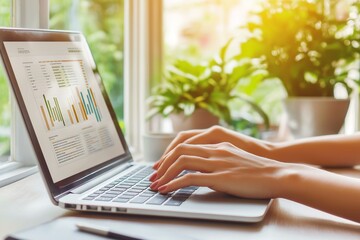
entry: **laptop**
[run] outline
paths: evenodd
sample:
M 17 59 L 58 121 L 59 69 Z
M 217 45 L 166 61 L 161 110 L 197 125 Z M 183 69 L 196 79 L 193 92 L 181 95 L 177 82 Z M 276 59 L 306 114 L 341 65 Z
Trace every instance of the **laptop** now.
M 263 220 L 272 200 L 260 200 L 242 199 L 218 192 L 205 187 L 190 186 L 165 195 L 151 190 L 149 178 L 153 171 L 149 164 L 134 162 L 104 87 L 87 43 L 83 35 L 78 32 L 24 29 L 0 28 L 0 51 L 3 65 L 23 118 L 38 160 L 38 165 L 52 202 L 63 208 L 77 211 L 100 212 L 118 214 L 130 214 L 245 222 L 257 222 Z

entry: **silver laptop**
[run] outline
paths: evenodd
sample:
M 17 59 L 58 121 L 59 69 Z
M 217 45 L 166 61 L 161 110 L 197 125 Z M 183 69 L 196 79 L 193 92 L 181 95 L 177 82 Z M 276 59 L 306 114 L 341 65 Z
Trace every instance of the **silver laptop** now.
M 86 41 L 82 34 L 78 32 L 0 28 L 0 49 L 2 60 L 35 151 L 40 169 L 50 197 L 53 203 L 63 208 L 79 211 L 100 212 L 119 214 L 134 214 L 232 221 L 257 222 L 262 220 L 272 200 L 254 200 L 242 199 L 213 191 L 207 188 L 194 186 L 184 188 L 166 195 L 162 195 L 149 189 L 149 177 L 153 171 L 151 166 L 134 162 L 121 130 L 118 125 L 115 114 L 108 98 Z

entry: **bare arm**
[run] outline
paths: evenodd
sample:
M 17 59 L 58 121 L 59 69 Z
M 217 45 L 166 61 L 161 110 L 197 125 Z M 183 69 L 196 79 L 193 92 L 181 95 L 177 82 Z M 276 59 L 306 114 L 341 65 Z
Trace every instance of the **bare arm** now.
M 360 133 L 350 135 L 334 135 L 309 138 L 300 140 L 296 140 L 282 143 L 272 144 L 272 146 L 264 149 L 262 153 L 263 156 L 285 162 L 297 162 L 330 167 L 348 167 L 360 164 Z
M 254 154 L 284 162 L 295 163 L 294 162 L 311 164 L 329 167 L 347 167 L 360 164 L 360 133 L 351 135 L 335 135 L 296 140 L 283 143 L 272 143 L 260 140 L 220 127 L 214 127 L 204 130 L 195 130 L 180 133 L 168 148 L 164 155 L 176 147 L 179 143 L 198 144 L 215 144 L 223 142 L 227 142 L 231 143 L 237 147 Z M 161 164 L 160 160 L 155 166 Z
M 327 171 L 298 164 L 292 164 L 299 166 L 294 167 L 295 171 L 284 180 L 286 182 L 286 186 L 283 190 L 281 197 L 292 200 L 317 209 L 360 223 L 360 205 L 358 200 L 360 199 L 360 179 L 353 178 L 331 173 Z
M 255 155 L 238 148 L 230 143 L 223 143 L 219 144 L 207 144 L 201 145 L 181 144 L 169 152 L 163 160 L 157 171 L 150 179 L 155 182 L 150 187 L 163 193 L 169 192 L 186 186 L 195 185 L 206 186 L 214 190 L 246 198 L 286 198 L 360 223 L 360 180 L 339 175 L 305 165 L 280 162 Z M 185 169 L 197 171 L 178 178 L 174 178 Z

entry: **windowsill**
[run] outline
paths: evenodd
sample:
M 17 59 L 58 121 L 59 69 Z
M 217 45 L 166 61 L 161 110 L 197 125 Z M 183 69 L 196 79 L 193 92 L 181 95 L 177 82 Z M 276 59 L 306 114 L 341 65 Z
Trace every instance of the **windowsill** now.
M 24 178 L 37 172 L 37 166 L 24 166 L 19 163 L 15 162 L 7 162 L 9 163 L 4 163 L 0 165 L 0 187 L 2 187 L 17 181 Z

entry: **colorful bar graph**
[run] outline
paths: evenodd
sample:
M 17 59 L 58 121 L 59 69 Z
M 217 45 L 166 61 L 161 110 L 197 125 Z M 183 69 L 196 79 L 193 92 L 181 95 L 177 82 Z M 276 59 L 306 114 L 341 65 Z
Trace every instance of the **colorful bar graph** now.
M 66 99 L 60 98 L 56 96 L 49 98 L 46 97 L 45 94 L 42 95 L 44 104 L 41 104 L 40 107 L 41 113 L 45 123 L 46 129 L 50 130 L 54 128 L 62 127 L 72 125 L 83 122 L 93 119 L 97 122 L 102 122 L 102 117 L 101 112 L 95 98 L 95 96 L 91 88 L 81 91 L 76 87 L 71 95 L 66 97 Z

